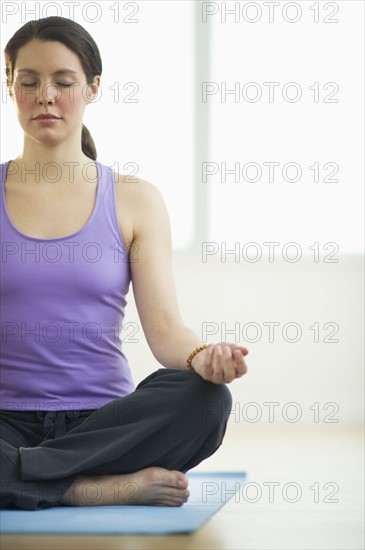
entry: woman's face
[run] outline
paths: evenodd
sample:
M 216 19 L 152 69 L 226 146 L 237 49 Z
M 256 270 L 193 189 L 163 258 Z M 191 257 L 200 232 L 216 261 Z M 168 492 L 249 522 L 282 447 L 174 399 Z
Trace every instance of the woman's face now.
M 42 41 L 34 39 L 19 49 L 14 69 L 14 77 L 12 89 L 12 96 L 17 109 L 18 119 L 26 135 L 37 142 L 47 144 L 56 144 L 75 134 L 80 135 L 85 106 L 97 96 L 97 91 L 100 81 L 100 76 L 94 77 L 94 84 L 87 85 L 85 74 L 78 56 L 61 42 L 53 41 Z M 42 120 L 36 116 L 50 114 L 58 118 Z

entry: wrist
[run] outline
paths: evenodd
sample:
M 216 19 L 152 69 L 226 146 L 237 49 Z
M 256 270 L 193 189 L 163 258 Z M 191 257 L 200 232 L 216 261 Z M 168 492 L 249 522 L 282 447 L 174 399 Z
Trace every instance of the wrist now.
M 202 344 L 202 345 L 195 348 L 190 354 L 187 359 L 186 364 L 186 368 L 189 370 L 194 370 L 194 366 L 193 363 L 199 353 L 204 350 L 208 348 L 207 344 Z

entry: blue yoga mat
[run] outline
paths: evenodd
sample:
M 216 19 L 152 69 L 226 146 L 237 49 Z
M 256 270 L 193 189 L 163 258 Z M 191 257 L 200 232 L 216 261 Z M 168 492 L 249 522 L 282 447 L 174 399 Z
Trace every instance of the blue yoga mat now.
M 29 510 L 0 510 L 0 533 L 11 533 L 96 534 L 156 534 L 190 533 L 198 529 L 240 490 L 246 476 L 245 472 L 188 472 L 190 496 L 188 502 L 181 507 L 143 506 L 96 506 L 76 507 L 62 506 L 35 511 Z

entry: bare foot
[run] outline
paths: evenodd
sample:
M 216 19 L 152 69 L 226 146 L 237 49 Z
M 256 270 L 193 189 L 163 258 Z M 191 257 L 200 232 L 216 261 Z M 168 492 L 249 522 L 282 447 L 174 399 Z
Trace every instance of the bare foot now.
M 63 505 L 74 506 L 132 505 L 177 506 L 182 506 L 188 499 L 190 493 L 187 489 L 188 481 L 185 475 L 175 470 L 171 471 L 160 467 L 151 467 L 129 474 L 93 476 L 95 477 L 79 476 L 59 501 Z

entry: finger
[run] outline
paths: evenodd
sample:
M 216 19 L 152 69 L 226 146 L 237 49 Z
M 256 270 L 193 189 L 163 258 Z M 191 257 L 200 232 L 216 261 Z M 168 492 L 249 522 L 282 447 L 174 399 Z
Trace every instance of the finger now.
M 224 381 L 223 371 L 222 366 L 222 360 L 223 350 L 221 344 L 216 344 L 213 349 L 212 362 L 212 366 L 213 370 L 212 375 L 210 379 L 213 383 L 220 384 Z
M 213 359 L 214 345 L 210 343 L 204 352 L 204 360 L 202 376 L 204 379 L 209 380 L 211 379 L 213 372 Z
M 224 382 L 229 383 L 236 378 L 236 370 L 231 347 L 228 345 L 224 345 L 222 348 L 222 366 Z
M 234 343 L 224 342 L 220 342 L 221 345 L 229 345 L 232 350 L 239 349 L 244 356 L 248 354 L 249 352 L 248 348 L 239 345 Z
M 247 371 L 247 366 L 244 360 L 243 356 L 239 350 L 234 350 L 233 355 L 235 363 L 235 368 L 237 376 L 238 377 L 240 377 L 244 375 Z
M 235 350 L 239 350 L 244 356 L 248 354 L 249 352 L 249 351 L 246 347 L 242 346 L 233 345 L 233 351 Z

